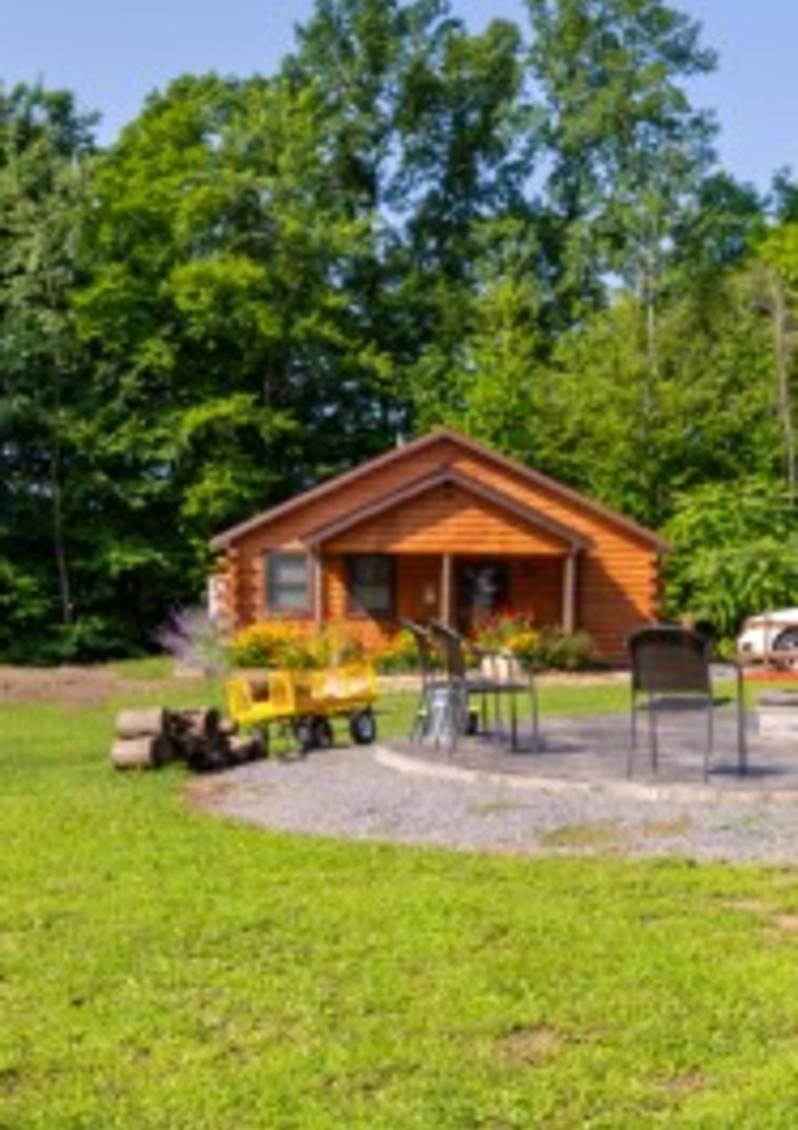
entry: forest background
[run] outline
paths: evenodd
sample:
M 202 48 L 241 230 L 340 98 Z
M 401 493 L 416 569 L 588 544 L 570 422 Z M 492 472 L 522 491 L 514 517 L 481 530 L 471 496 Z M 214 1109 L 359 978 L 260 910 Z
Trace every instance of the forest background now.
M 499 19 L 473 34 L 445 0 L 321 0 L 274 74 L 245 79 L 184 75 L 152 98 L 105 149 L 71 93 L 29 84 L 0 89 L 0 657 L 11 660 L 92 659 L 147 650 L 170 613 L 201 598 L 211 562 L 207 539 L 220 529 L 435 424 L 449 423 L 665 533 L 677 546 L 667 565 L 666 613 L 691 613 L 729 636 L 747 613 L 798 602 L 798 464 L 795 407 L 798 360 L 798 184 L 778 169 L 766 194 L 738 181 L 718 163 L 715 116 L 691 103 L 688 87 L 717 64 L 693 20 L 661 0 L 527 0 L 523 24 Z

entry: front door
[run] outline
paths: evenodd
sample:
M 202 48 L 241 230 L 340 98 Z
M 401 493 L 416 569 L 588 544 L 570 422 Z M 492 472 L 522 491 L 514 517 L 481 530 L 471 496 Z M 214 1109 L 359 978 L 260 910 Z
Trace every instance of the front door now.
M 506 609 L 509 584 L 508 563 L 499 561 L 475 560 L 458 562 L 456 566 L 456 617 L 458 629 L 466 633 L 477 623 Z

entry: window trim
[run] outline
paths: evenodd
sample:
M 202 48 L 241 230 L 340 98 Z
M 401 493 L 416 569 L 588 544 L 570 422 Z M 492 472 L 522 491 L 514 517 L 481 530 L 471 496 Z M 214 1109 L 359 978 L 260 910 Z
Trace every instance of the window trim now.
M 395 619 L 397 602 L 397 562 L 395 556 L 384 553 L 357 553 L 345 555 L 346 581 L 346 606 L 347 616 L 354 619 L 371 619 L 381 621 L 389 621 Z M 388 583 L 389 600 L 388 607 L 384 609 L 372 610 L 363 607 L 356 599 L 354 593 L 354 561 L 374 558 L 387 562 L 388 566 Z
M 312 568 L 310 555 L 305 550 L 271 550 L 266 553 L 265 570 L 265 587 L 266 611 L 269 616 L 290 619 L 294 618 L 298 619 L 308 617 L 311 613 Z M 290 607 L 281 607 L 274 601 L 274 593 L 277 580 L 274 574 L 275 567 L 281 558 L 291 558 L 302 561 L 305 567 L 304 601 L 302 606 Z

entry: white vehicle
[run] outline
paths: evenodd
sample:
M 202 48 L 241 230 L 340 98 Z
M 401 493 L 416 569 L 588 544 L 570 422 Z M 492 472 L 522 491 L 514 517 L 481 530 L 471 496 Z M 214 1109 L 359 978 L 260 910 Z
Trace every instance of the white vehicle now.
M 798 652 L 798 608 L 791 608 L 764 613 L 750 618 L 744 622 L 742 631 L 737 640 L 737 651 L 742 657 L 754 660 L 765 660 L 771 652 Z

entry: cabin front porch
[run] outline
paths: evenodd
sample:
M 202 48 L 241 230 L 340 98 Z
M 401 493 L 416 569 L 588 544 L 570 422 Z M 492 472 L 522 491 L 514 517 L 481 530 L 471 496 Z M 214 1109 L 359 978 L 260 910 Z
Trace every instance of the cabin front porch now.
M 376 642 L 395 632 L 403 618 L 423 623 L 437 619 L 467 634 L 479 622 L 496 615 L 518 616 L 540 625 L 557 625 L 570 632 L 578 628 L 578 555 L 441 554 L 320 555 L 316 558 L 313 612 L 317 625 L 332 620 L 349 622 L 365 639 Z

